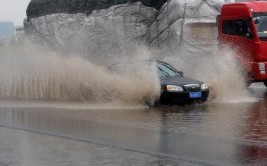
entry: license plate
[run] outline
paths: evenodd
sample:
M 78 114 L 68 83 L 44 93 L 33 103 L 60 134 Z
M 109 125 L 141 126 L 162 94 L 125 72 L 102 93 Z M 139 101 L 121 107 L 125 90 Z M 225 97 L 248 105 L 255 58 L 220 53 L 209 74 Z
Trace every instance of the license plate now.
M 201 92 L 189 92 L 189 98 L 201 98 L 202 96 Z

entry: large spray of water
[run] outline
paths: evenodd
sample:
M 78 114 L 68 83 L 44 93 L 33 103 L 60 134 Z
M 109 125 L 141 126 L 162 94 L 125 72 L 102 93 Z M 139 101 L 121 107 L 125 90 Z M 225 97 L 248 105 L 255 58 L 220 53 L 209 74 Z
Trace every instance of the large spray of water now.
M 177 68 L 184 71 L 185 76 L 195 78 L 203 81 L 207 83 L 210 89 L 210 94 L 209 99 L 215 102 L 230 102 L 251 101 L 252 98 L 247 88 L 245 78 L 240 70 L 239 64 L 235 57 L 235 51 L 228 48 L 221 50 L 215 50 L 211 53 L 207 55 L 201 56 L 197 56 L 193 57 L 189 56 L 165 58 L 165 62 L 166 61 L 173 65 Z
M 135 103 L 142 103 L 147 102 L 152 105 L 159 96 L 160 88 L 155 66 L 151 66 L 151 69 L 148 70 L 136 65 L 136 70 L 125 73 L 126 69 L 123 74 L 111 73 L 109 72 L 107 66 L 99 66 L 83 59 L 77 56 L 63 57 L 50 51 L 42 52 L 38 51 L 28 44 L 22 47 L 16 48 L 2 48 L 0 52 L 0 98 L 31 100 L 42 100 L 65 101 L 76 101 L 91 102 L 95 103 L 104 102 L 119 101 Z
M 83 59 L 77 56 L 64 57 L 51 51 L 41 52 L 34 49 L 31 45 L 27 44 L 22 47 L 11 47 L 1 48 L 0 59 L 0 98 L 5 99 L 40 100 L 65 101 L 74 101 L 94 103 L 101 103 L 105 102 L 118 101 L 134 103 L 146 103 L 152 104 L 158 99 L 160 92 L 160 85 L 155 66 L 151 66 L 151 69 L 137 63 L 128 65 L 129 61 L 138 61 L 150 58 L 148 51 L 141 47 L 134 58 L 130 59 L 125 58 L 119 62 L 123 66 L 119 72 L 110 72 L 108 66 L 100 66 Z M 249 94 L 242 75 L 238 68 L 233 51 L 227 50 L 221 51 L 215 51 L 213 54 L 205 56 L 197 56 L 193 58 L 188 56 L 180 57 L 177 55 L 163 59 L 182 71 L 183 70 L 186 76 L 204 81 L 210 86 L 210 100 L 232 102 L 237 100 L 248 99 Z
M 218 51 L 200 56 L 205 51 L 209 52 L 211 47 L 216 47 L 217 39 L 217 27 L 215 23 L 216 17 L 220 13 L 220 9 L 223 4 L 230 2 L 229 0 L 214 0 L 210 1 L 198 0 L 174 0 L 165 2 L 159 11 L 147 6 L 140 2 L 115 5 L 87 14 L 81 13 L 77 14 L 57 13 L 45 13 L 41 16 L 31 17 L 25 21 L 25 29 L 28 36 L 38 43 L 47 44 L 50 48 L 67 52 L 63 57 L 53 52 L 39 52 L 27 45 L 19 49 L 4 51 L 0 51 L 0 76 L 0 97 L 5 98 L 78 101 L 95 102 L 104 102 L 118 100 L 141 103 L 145 101 L 152 103 L 158 98 L 160 91 L 159 81 L 155 69 L 147 69 L 139 65 L 127 67 L 127 63 L 151 58 L 162 58 L 173 65 L 179 70 L 183 70 L 186 76 L 205 81 L 210 87 L 210 99 L 232 101 L 248 95 L 242 75 L 239 71 L 233 51 Z M 119 73 L 110 73 L 106 67 L 112 61 L 119 63 L 126 63 Z M 138 46 L 143 44 L 148 45 L 152 49 L 158 49 L 152 54 L 156 57 L 147 56 L 151 52 Z M 72 52 L 83 56 L 83 58 L 76 55 L 70 56 Z M 35 3 L 42 8 L 47 5 Z M 164 59 L 163 56 L 172 56 Z M 32 6 L 32 10 L 38 9 Z

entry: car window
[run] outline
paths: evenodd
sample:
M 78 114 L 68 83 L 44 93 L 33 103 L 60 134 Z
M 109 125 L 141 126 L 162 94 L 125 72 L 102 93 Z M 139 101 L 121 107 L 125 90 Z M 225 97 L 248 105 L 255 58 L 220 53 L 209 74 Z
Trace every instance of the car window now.
M 253 19 L 254 19 L 254 22 L 256 26 L 258 35 L 260 39 L 266 39 L 267 37 L 267 13 L 263 13 L 265 14 L 260 15 L 262 14 L 258 15 L 255 15 Z
M 224 34 L 238 36 L 246 38 L 248 38 L 252 39 L 253 36 L 252 33 L 251 23 L 250 25 L 251 20 L 249 19 L 238 19 L 234 20 L 224 20 L 222 26 L 222 33 Z
M 174 77 L 181 77 L 181 76 L 176 69 L 175 69 L 171 66 L 167 64 L 159 64 L 157 65 L 158 71 L 159 76 Z

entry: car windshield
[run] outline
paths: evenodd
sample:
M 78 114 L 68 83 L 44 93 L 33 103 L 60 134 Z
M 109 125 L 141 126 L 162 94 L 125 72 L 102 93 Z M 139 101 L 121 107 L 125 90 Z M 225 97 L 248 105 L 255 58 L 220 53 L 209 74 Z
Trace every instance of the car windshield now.
M 258 35 L 260 39 L 267 39 L 267 13 L 262 14 L 254 15 L 253 19 L 256 26 Z
M 163 63 L 159 63 L 161 64 L 157 64 L 158 72 L 159 76 L 172 77 L 182 77 L 182 76 L 181 73 L 180 75 L 178 71 L 171 66 L 167 64 Z

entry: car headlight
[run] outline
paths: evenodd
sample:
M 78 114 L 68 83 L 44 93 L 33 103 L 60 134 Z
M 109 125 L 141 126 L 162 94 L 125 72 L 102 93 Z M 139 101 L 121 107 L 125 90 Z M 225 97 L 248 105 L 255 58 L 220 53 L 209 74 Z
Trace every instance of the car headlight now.
M 208 86 L 206 84 L 202 84 L 201 86 L 201 90 L 207 90 L 208 88 Z
M 179 86 L 171 85 L 167 85 L 167 91 L 174 92 L 179 92 L 183 91 L 183 88 Z

